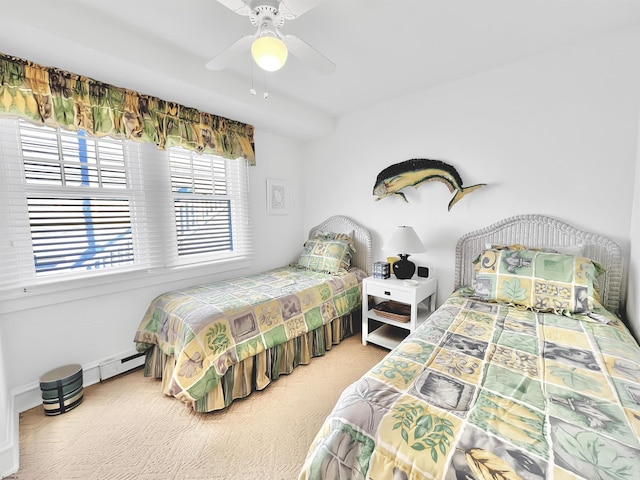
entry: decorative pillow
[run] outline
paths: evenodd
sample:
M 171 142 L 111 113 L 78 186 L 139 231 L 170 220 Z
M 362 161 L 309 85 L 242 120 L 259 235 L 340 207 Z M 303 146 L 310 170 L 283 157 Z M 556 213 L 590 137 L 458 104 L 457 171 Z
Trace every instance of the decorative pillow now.
M 306 241 L 297 262 L 297 266 L 319 272 L 329 273 L 334 275 L 350 269 L 352 257 L 355 252 L 351 245 L 353 243 L 349 240 L 328 238 L 325 234 Z
M 488 300 L 517 304 L 539 311 L 549 311 L 560 314 L 588 314 L 593 308 L 594 291 L 593 282 L 599 271 L 591 260 L 582 257 L 532 250 L 488 249 L 483 251 L 474 263 L 474 290 L 476 295 Z
M 355 243 L 353 238 L 354 232 L 352 231 L 349 233 L 324 232 L 317 234 L 315 238 L 320 238 L 326 240 L 341 240 L 348 241 L 350 246 L 354 252 L 356 252 Z

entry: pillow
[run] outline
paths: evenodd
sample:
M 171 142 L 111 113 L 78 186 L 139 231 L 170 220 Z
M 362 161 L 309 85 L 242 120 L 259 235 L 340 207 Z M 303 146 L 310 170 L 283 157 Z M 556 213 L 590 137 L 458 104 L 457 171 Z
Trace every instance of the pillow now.
M 354 235 L 354 230 L 349 233 L 325 232 L 318 233 L 315 238 L 321 238 L 325 240 L 341 240 L 348 241 L 354 253 L 356 251 L 355 244 L 353 237 Z
M 297 262 L 298 267 L 320 272 L 334 274 L 342 273 L 350 268 L 352 258 L 355 252 L 353 248 L 351 240 L 329 238 L 325 235 L 320 235 L 306 241 Z
M 587 314 L 593 309 L 594 281 L 599 271 L 592 261 L 583 257 L 526 249 L 522 250 L 500 249 L 485 249 L 474 262 L 474 279 L 473 286 L 475 294 L 483 299 L 516 304 L 538 311 L 547 311 L 559 314 Z
M 519 244 L 504 245 L 502 244 L 486 244 L 485 249 L 494 249 L 523 250 L 527 249 L 529 250 L 542 251 L 552 253 L 559 253 L 569 255 L 584 256 L 585 245 L 559 246 L 554 245 L 548 246 L 526 246 Z

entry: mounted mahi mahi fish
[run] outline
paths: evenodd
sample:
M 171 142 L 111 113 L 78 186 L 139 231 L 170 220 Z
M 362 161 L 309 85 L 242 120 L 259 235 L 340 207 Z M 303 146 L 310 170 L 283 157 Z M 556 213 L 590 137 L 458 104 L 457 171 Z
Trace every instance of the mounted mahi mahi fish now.
M 428 181 L 438 181 L 444 183 L 452 194 L 455 190 L 454 196 L 449 203 L 448 210 L 464 196 L 468 193 L 487 184 L 478 184 L 463 188 L 461 176 L 454 167 L 442 161 L 427 159 L 411 159 L 389 166 L 380 172 L 373 189 L 373 194 L 377 196 L 376 201 L 391 195 L 398 195 L 408 202 L 405 195 L 400 190 L 410 186 L 418 187 L 422 183 Z

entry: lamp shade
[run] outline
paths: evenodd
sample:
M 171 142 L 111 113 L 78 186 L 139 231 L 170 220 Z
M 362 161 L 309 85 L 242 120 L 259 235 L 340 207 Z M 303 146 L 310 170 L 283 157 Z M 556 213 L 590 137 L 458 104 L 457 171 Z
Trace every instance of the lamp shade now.
M 272 72 L 279 70 L 286 62 L 288 55 L 288 51 L 286 45 L 279 39 L 269 35 L 258 37 L 251 45 L 251 53 L 253 58 L 261 69 Z
M 424 252 L 426 249 L 414 230 L 411 226 L 398 226 L 389 240 L 382 248 L 387 251 L 397 254 L 411 254 Z
M 407 259 L 410 254 L 424 252 L 425 248 L 423 244 L 412 227 L 408 226 L 398 226 L 389 241 L 383 246 L 383 250 L 391 251 L 399 255 L 400 259 L 393 263 L 392 268 L 397 279 L 410 279 L 415 272 L 416 268 L 415 264 Z

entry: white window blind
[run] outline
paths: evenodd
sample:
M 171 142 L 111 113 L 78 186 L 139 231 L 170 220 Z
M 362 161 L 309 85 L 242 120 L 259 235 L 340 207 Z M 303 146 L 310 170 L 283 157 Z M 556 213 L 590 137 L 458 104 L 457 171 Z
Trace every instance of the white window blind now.
M 125 198 L 92 198 L 82 197 L 70 198 L 61 196 L 51 197 L 42 197 L 28 196 L 27 201 L 36 275 L 41 275 L 72 271 L 115 267 L 134 264 L 134 254 L 129 200 Z
M 35 271 L 36 276 L 96 269 L 105 269 L 134 264 L 136 260 L 134 252 L 131 214 L 134 192 L 128 188 L 127 161 L 132 167 L 137 161 L 136 157 L 125 160 L 123 141 L 107 138 L 87 137 L 83 131 L 73 132 L 19 122 L 20 144 L 27 198 L 27 206 Z
M 247 163 L 243 160 L 227 160 L 210 155 L 200 155 L 176 147 L 167 152 L 148 145 L 33 125 L 20 120 L 0 117 L 0 229 L 2 234 L 0 248 L 0 288 L 13 287 L 94 275 L 100 273 L 166 267 L 250 258 L 251 250 L 248 205 Z
M 15 286 L 21 287 L 30 283 L 35 275 L 34 270 L 29 225 L 23 169 L 19 141 L 19 130 L 17 121 L 0 119 L 0 289 Z
M 173 209 L 175 219 L 178 262 L 183 264 L 201 256 L 217 257 L 243 257 L 250 254 L 247 190 L 246 162 L 242 161 L 225 159 L 211 155 L 202 155 L 179 148 L 169 149 L 171 188 L 174 200 Z

